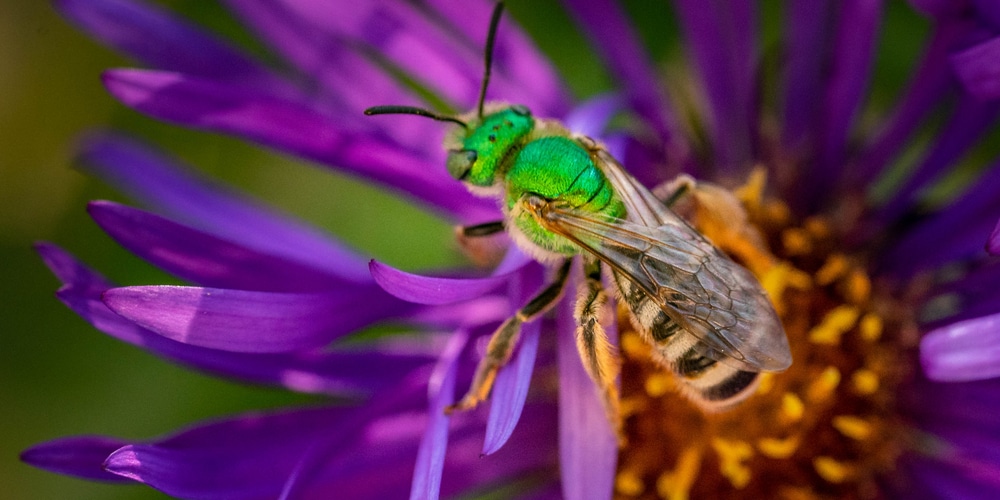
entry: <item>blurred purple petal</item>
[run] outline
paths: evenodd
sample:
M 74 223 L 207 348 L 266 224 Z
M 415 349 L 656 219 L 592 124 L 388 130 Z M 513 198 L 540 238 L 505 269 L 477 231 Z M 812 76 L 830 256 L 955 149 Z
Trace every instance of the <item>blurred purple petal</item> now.
M 410 308 L 407 304 L 390 300 L 380 290 L 361 287 L 322 293 L 279 293 L 181 286 L 139 286 L 109 289 L 103 295 L 103 301 L 111 310 L 143 327 L 166 337 L 186 344 L 228 351 L 254 353 L 283 352 L 322 347 L 337 338 L 380 320 L 400 314 Z
M 782 110 L 783 114 L 782 135 L 783 146 L 791 153 L 800 153 L 814 146 L 816 127 L 818 123 L 819 100 L 815 98 L 817 90 L 822 87 L 825 58 L 817 56 L 826 53 L 829 36 L 828 30 L 833 9 L 832 0 L 801 0 L 788 2 L 788 12 L 784 24 L 785 31 L 784 48 L 787 62 L 783 77 Z
M 999 219 L 988 239 L 987 243 L 986 248 L 988 252 L 994 255 L 1000 255 L 1000 221 Z
M 467 217 L 497 212 L 492 202 L 474 197 L 447 175 L 446 169 L 424 157 L 402 149 L 367 132 L 357 132 L 346 129 L 335 119 L 319 113 L 306 103 L 288 100 L 273 94 L 176 73 L 141 70 L 112 70 L 104 73 L 104 82 L 110 92 L 125 104 L 157 118 L 199 129 L 236 135 L 261 144 L 340 168 L 402 190 L 435 207 Z
M 927 376 L 933 380 L 944 381 L 958 381 L 979 380 L 1000 376 L 1000 314 L 992 315 L 963 321 L 933 330 L 923 336 L 920 346 L 921 362 Z
M 145 2 L 126 0 L 57 0 L 54 5 L 64 16 L 78 27 L 104 43 L 135 58 L 148 65 L 162 69 L 187 73 L 220 80 L 263 87 L 279 88 L 284 84 L 260 65 L 233 47 L 212 35 L 191 25 L 175 14 Z
M 758 66 L 757 17 L 754 3 L 746 0 L 727 2 L 713 1 L 677 0 L 674 4 L 687 43 L 710 107 L 705 118 L 714 150 L 713 163 L 723 173 L 746 167 L 753 161 L 752 124 L 756 119 L 751 101 L 754 97 Z
M 84 142 L 80 154 L 81 168 L 103 179 L 137 199 L 155 207 L 175 219 L 244 247 L 305 264 L 350 281 L 369 282 L 370 278 L 364 262 L 354 253 L 315 229 L 289 217 L 276 213 L 257 202 L 198 176 L 189 169 L 135 141 L 111 134 L 89 136 Z
M 955 53 L 950 57 L 955 73 L 967 92 L 978 99 L 987 100 L 1000 98 L 1000 35 L 987 41 Z
M 541 328 L 541 321 L 534 321 L 523 325 L 521 335 L 519 351 L 509 363 L 501 369 L 497 375 L 492 392 L 490 410 L 482 452 L 486 456 L 496 452 L 507 442 L 517 425 L 527 397 L 537 352 Z
M 588 100 L 577 106 L 564 120 L 565 126 L 575 133 L 592 137 L 600 137 L 604 135 L 605 128 L 613 116 L 622 109 L 624 104 L 621 98 L 616 94 L 606 94 Z
M 436 499 L 440 496 L 441 480 L 448 441 L 448 430 L 449 418 L 445 413 L 446 407 L 454 402 L 454 389 L 458 362 L 468 340 L 468 332 L 459 331 L 454 334 L 444 351 L 428 383 L 429 406 L 428 411 L 429 419 L 418 452 L 410 496 L 411 500 Z
M 88 204 L 88 212 L 104 231 L 132 253 L 177 276 L 205 286 L 277 292 L 299 292 L 329 290 L 341 286 L 352 286 L 350 281 L 346 281 L 341 277 L 282 256 L 272 255 L 228 241 L 180 224 L 154 214 L 111 202 L 95 201 Z
M 573 304 L 569 301 L 564 301 L 559 305 L 558 332 L 559 402 L 559 441 L 561 474 L 563 494 L 566 498 L 610 498 L 613 490 L 618 448 L 615 433 L 611 428 L 599 398 L 597 388 L 585 371 L 576 346 L 572 314 Z
M 397 298 L 413 303 L 435 305 L 449 304 L 475 298 L 497 288 L 511 279 L 511 274 L 506 274 L 482 278 L 447 278 L 422 276 L 401 271 L 372 259 L 370 269 L 375 282 L 386 291 Z
M 619 5 L 605 0 L 566 0 L 570 13 L 585 30 L 593 46 L 603 58 L 605 63 L 621 84 L 632 107 L 653 129 L 667 151 L 668 159 L 678 163 L 687 162 L 687 148 L 682 138 L 678 136 L 671 106 L 663 92 L 659 78 L 655 73 L 647 55 Z
M 118 483 L 122 483 L 127 481 L 105 470 L 102 466 L 107 456 L 116 450 L 127 444 L 127 442 L 114 438 L 99 436 L 77 436 L 57 439 L 35 445 L 21 453 L 20 459 L 26 463 L 47 471 L 90 480 Z
M 143 348 L 161 357 L 228 378 L 283 386 L 294 391 L 313 393 L 340 394 L 367 393 L 395 383 L 405 374 L 428 364 L 430 359 L 428 353 L 415 350 L 401 351 L 374 346 L 372 352 L 361 349 L 282 354 L 252 354 L 227 352 L 179 343 L 142 328 L 109 310 L 101 300 L 102 293 L 114 285 L 78 262 L 69 254 L 54 245 L 39 244 L 36 249 L 49 267 L 64 284 L 57 295 L 71 309 L 100 330 L 120 340 Z M 366 369 L 374 365 L 382 366 L 379 371 Z

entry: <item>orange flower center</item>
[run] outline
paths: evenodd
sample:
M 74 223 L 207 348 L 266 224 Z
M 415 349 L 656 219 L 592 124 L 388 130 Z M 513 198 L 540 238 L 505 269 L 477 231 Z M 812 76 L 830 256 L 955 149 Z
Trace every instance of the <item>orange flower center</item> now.
M 763 198 L 764 174 L 754 173 L 745 187 L 718 195 L 730 198 L 741 216 L 712 217 L 725 211 L 711 193 L 696 193 L 690 206 L 680 208 L 709 239 L 755 273 L 768 291 L 783 322 L 792 352 L 793 364 L 786 372 L 764 374 L 756 394 L 730 411 L 708 415 L 682 396 L 671 373 L 651 359 L 649 346 L 632 330 L 625 309 L 619 315 L 622 361 L 621 400 L 626 442 L 620 451 L 615 494 L 620 498 L 865 498 L 878 496 L 876 478 L 892 469 L 909 436 L 895 409 L 896 388 L 914 369 L 916 335 L 909 313 L 871 281 L 860 263 L 838 251 L 838 234 L 828 220 L 817 217 L 795 222 L 783 202 Z M 700 211 L 700 205 L 713 205 L 713 211 Z

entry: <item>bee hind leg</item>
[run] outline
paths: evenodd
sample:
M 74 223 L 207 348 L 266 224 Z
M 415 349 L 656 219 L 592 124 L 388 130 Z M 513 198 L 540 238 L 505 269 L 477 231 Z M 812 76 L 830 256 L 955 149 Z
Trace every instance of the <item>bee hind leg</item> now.
M 619 362 L 607 337 L 602 321 L 607 314 L 607 295 L 601 279 L 600 261 L 594 260 L 585 264 L 586 279 L 580 286 L 574 313 L 577 322 L 576 335 L 576 345 L 587 373 L 599 388 L 601 392 L 602 402 L 609 422 L 616 433 L 620 444 L 625 444 L 619 407 L 619 393 L 616 383 L 619 367 Z
M 533 320 L 545 313 L 555 304 L 562 295 L 572 260 L 566 259 L 552 282 L 543 289 L 514 315 L 503 323 L 491 336 L 485 356 L 479 362 L 471 385 L 464 397 L 457 403 L 446 408 L 445 412 L 449 414 L 455 411 L 462 411 L 474 408 L 489 395 L 499 369 L 507 363 L 513 352 L 519 338 L 522 324 Z

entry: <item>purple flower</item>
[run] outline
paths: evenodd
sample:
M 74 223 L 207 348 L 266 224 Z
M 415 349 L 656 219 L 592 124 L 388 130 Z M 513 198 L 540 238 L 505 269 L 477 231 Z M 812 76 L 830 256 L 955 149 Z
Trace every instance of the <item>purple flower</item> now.
M 934 26 L 920 60 L 892 108 L 876 120 L 863 120 L 884 7 L 873 0 L 789 2 L 776 65 L 760 42 L 759 13 L 753 2 L 674 2 L 691 69 L 667 74 L 668 86 L 693 80 L 695 90 L 667 93 L 619 5 L 601 0 L 567 0 L 566 5 L 619 85 L 619 94 L 575 105 L 550 64 L 508 18 L 499 29 L 489 97 L 514 100 L 581 133 L 601 137 L 637 178 L 651 186 L 682 172 L 723 187 L 719 196 L 739 202 L 729 218 L 711 219 L 694 199 L 686 216 L 715 243 L 754 272 L 769 291 L 788 334 L 794 362 L 786 372 L 765 375 L 755 395 L 732 411 L 707 416 L 679 394 L 626 319 L 619 322 L 624 443 L 620 448 L 575 348 L 572 300 L 562 300 L 551 317 L 525 324 L 515 355 L 499 373 L 488 405 L 448 416 L 444 411 L 468 383 L 490 333 L 543 286 L 546 270 L 511 245 L 493 272 L 448 271 L 422 277 L 364 258 L 317 231 L 201 178 L 161 153 L 110 132 L 83 141 L 83 167 L 149 206 L 149 211 L 99 200 L 88 206 L 93 219 L 121 245 L 193 286 L 116 286 L 53 244 L 39 244 L 41 257 L 63 284 L 57 297 L 96 328 L 172 361 L 227 378 L 332 396 L 337 405 L 237 416 L 140 443 L 94 435 L 54 440 L 25 451 L 21 458 L 37 467 L 86 479 L 143 483 L 181 498 L 438 497 L 503 489 L 508 494 L 586 498 L 665 496 L 991 498 L 1000 493 L 1000 459 L 996 451 L 1000 304 L 995 288 L 1000 164 L 969 154 L 1000 119 L 1000 10 L 983 2 L 912 1 Z M 401 73 L 441 101 L 471 107 L 477 97 L 490 2 L 362 0 L 357 2 L 225 2 L 288 66 L 278 71 L 168 12 L 136 0 L 61 0 L 56 6 L 74 24 L 150 68 L 108 70 L 102 78 L 110 94 L 141 113 L 199 130 L 230 134 L 377 182 L 461 225 L 500 219 L 493 201 L 475 197 L 448 176 L 440 144 L 445 125 L 425 120 L 365 118 L 362 109 L 384 103 L 423 105 L 422 95 L 396 77 Z M 947 175 L 977 168 L 978 180 L 953 192 L 932 192 Z M 354 333 L 376 324 L 408 325 L 408 332 L 371 339 Z M 630 125 L 618 131 L 605 126 L 619 113 Z

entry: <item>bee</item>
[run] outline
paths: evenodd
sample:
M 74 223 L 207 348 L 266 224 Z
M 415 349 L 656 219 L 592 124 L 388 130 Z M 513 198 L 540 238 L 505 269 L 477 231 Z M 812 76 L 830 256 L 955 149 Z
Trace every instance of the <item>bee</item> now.
M 557 120 L 537 118 L 525 106 L 484 102 L 491 70 L 493 45 L 504 4 L 497 3 L 492 15 L 485 50 L 485 70 L 476 109 L 462 116 L 448 116 L 412 106 L 377 106 L 365 110 L 366 115 L 413 114 L 456 125 L 445 140 L 448 173 L 475 194 L 498 199 L 503 220 L 459 229 L 464 237 L 480 237 L 506 230 L 514 243 L 532 257 L 555 268 L 554 279 L 494 332 L 467 393 L 447 411 L 471 409 L 487 398 L 499 369 L 509 360 L 518 340 L 522 324 L 539 318 L 557 303 L 564 292 L 574 257 L 581 256 L 584 277 L 575 303 L 576 343 L 586 371 L 600 390 L 611 423 L 618 426 L 617 360 L 601 322 L 608 298 L 602 279 L 605 267 L 639 334 L 653 347 L 654 356 L 678 377 L 690 398 L 707 409 L 721 409 L 739 402 L 751 393 L 762 371 L 782 371 L 792 363 L 784 329 L 762 286 L 749 271 L 733 261 L 623 169 L 606 149 L 592 138 L 573 134 Z

